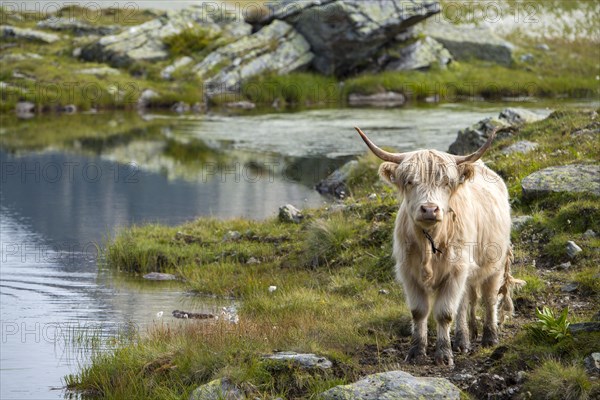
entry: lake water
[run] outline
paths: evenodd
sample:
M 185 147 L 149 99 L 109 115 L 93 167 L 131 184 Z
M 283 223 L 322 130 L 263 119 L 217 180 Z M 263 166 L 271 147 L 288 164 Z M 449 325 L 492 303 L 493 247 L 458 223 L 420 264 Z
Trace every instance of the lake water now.
M 193 298 L 177 282 L 145 282 L 138 278 L 126 277 L 98 267 L 98 247 L 121 227 L 148 222 L 179 224 L 201 216 L 265 218 L 276 215 L 279 206 L 290 203 L 300 207 L 318 206 L 328 201 L 313 190 L 315 183 L 353 156 L 367 151 L 352 127 L 357 124 L 381 145 L 407 150 L 425 147 L 445 150 L 454 139 L 458 130 L 486 116 L 497 114 L 504 106 L 468 104 L 386 110 L 364 109 L 335 109 L 264 115 L 179 117 L 112 114 L 40 117 L 13 127 L 0 127 L 0 179 L 0 310 L 1 314 L 0 399 L 55 399 L 64 397 L 62 378 L 87 362 L 87 353 L 72 342 L 75 336 L 97 332 L 103 336 L 143 330 L 153 323 L 176 323 L 170 312 L 175 309 L 199 312 L 216 312 L 230 302 Z M 132 124 L 132 130 L 109 136 L 107 131 L 126 124 Z M 86 138 L 77 136 L 86 129 Z

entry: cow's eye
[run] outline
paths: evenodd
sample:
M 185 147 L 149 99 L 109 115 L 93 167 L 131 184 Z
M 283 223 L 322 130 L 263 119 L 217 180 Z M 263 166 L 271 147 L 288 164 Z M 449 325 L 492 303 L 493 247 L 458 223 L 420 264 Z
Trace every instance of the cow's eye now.
M 405 185 L 409 186 L 407 185 L 411 185 L 414 183 L 412 181 L 408 180 L 407 180 L 405 181 Z

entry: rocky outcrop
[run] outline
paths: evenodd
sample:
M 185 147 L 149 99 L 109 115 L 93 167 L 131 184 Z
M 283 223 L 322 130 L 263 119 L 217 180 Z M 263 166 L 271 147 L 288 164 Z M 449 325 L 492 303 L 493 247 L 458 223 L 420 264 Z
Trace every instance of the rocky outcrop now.
M 429 37 L 422 37 L 409 44 L 402 43 L 393 45 L 386 48 L 384 54 L 378 58 L 378 63 L 385 64 L 384 69 L 388 71 L 426 70 L 432 67 L 444 67 L 452 61 L 452 56 L 448 50 L 439 42 Z
M 523 196 L 526 198 L 533 198 L 559 192 L 580 193 L 589 193 L 600 197 L 600 166 L 594 165 L 573 164 L 564 166 L 550 167 L 537 171 L 523 179 L 522 184 Z
M 204 30 L 211 37 L 221 36 L 230 40 L 240 38 L 250 33 L 251 29 L 250 25 L 238 20 L 226 20 L 215 22 L 200 8 L 192 7 L 177 11 L 170 11 L 155 19 L 130 28 L 117 35 L 106 36 L 84 47 L 81 52 L 80 58 L 90 61 L 106 62 L 116 67 L 125 67 L 136 61 L 142 60 L 149 61 L 162 60 L 168 58 L 168 50 L 164 42 L 165 38 L 178 34 L 186 29 L 195 28 Z
M 438 41 L 444 45 L 455 59 L 460 61 L 465 60 L 476 59 L 488 61 L 507 66 L 512 64 L 514 45 L 494 34 L 491 29 L 487 27 L 468 24 L 455 25 L 440 19 L 438 20 L 431 20 L 419 27 L 419 32 Z
M 265 25 L 276 19 L 288 22 L 302 34 L 310 44 L 315 57 L 312 64 L 313 68 L 322 74 L 343 76 L 356 71 L 369 64 L 382 47 L 394 39 L 398 34 L 405 33 L 410 27 L 440 11 L 438 1 L 422 0 L 326 0 L 315 1 L 283 0 L 278 2 L 261 24 Z
M 190 396 L 188 400 L 236 400 L 245 398 L 241 390 L 234 386 L 228 379 L 224 378 L 212 381 L 195 389 Z
M 115 26 L 107 26 L 93 25 L 83 21 L 73 18 L 53 17 L 40 21 L 35 25 L 39 28 L 60 31 L 68 31 L 78 36 L 89 35 L 105 35 L 114 34 L 122 28 Z
M 7 38 L 21 39 L 30 41 L 34 41 L 46 43 L 53 43 L 59 40 L 61 38 L 57 35 L 52 33 L 43 32 L 32 29 L 19 28 L 8 25 L 0 25 L 0 32 L 2 32 L 2 37 Z
M 401 371 L 391 371 L 372 375 L 349 385 L 337 386 L 321 394 L 320 398 L 326 400 L 344 400 L 397 399 L 418 400 L 416 399 L 441 400 L 460 400 L 460 390 L 450 382 L 444 378 L 427 378 L 415 377 L 408 373 Z
M 485 143 L 490 132 L 496 128 L 500 128 L 498 135 L 499 139 L 505 136 L 509 133 L 504 129 L 522 125 L 524 123 L 529 123 L 545 119 L 549 113 L 540 114 L 532 112 L 528 110 L 515 108 L 507 108 L 494 118 L 486 118 L 465 129 L 459 131 L 456 140 L 450 146 L 448 152 L 451 154 L 463 155 L 475 151 Z
M 333 365 L 331 361 L 324 357 L 321 357 L 311 353 L 282 352 L 276 352 L 278 353 L 263 356 L 263 359 L 278 363 L 286 364 L 291 363 L 305 369 L 313 369 L 317 368 L 322 369 L 330 369 Z
M 205 83 L 205 89 L 210 93 L 226 92 L 238 89 L 242 81 L 255 76 L 267 73 L 284 74 L 299 70 L 309 65 L 314 56 L 307 41 L 290 25 L 281 21 L 274 21 L 259 31 L 218 49 L 203 59 L 203 60 L 192 69 Z

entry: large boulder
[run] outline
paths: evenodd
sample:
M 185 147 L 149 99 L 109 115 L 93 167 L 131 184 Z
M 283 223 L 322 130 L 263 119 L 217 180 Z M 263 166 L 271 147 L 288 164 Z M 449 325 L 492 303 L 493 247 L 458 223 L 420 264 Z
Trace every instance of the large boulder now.
M 283 0 L 278 2 L 261 23 L 266 24 L 275 19 L 284 20 L 294 26 L 306 39 L 310 44 L 314 54 L 313 67 L 322 74 L 343 76 L 356 71 L 369 64 L 382 47 L 398 35 L 407 31 L 410 27 L 440 11 L 439 2 L 431 0 L 326 0 L 315 1 L 294 0 Z
M 494 34 L 489 27 L 467 24 L 455 25 L 447 22 L 442 19 L 435 19 L 421 25 L 418 29 L 421 33 L 438 41 L 444 45 L 456 60 L 463 60 L 476 59 L 488 61 L 507 66 L 512 63 L 514 45 Z
M 499 113 L 498 117 L 490 118 L 486 118 L 465 129 L 459 131 L 456 139 L 450 146 L 448 152 L 451 154 L 462 155 L 470 153 L 475 151 L 485 143 L 490 132 L 499 127 L 501 131 L 498 135 L 499 139 L 508 134 L 502 129 L 520 126 L 525 123 L 529 123 L 545 119 L 549 114 L 549 112 L 537 113 L 524 109 L 514 108 L 508 108 Z
M 523 197 L 532 198 L 558 192 L 583 193 L 588 193 L 600 196 L 600 166 L 594 165 L 573 164 L 564 166 L 550 167 L 537 171 L 522 180 Z
M 168 50 L 164 42 L 165 38 L 178 34 L 187 29 L 201 28 L 211 37 L 222 36 L 228 40 L 234 40 L 249 34 L 252 28 L 248 23 L 234 19 L 215 22 L 199 7 L 192 7 L 180 10 L 168 12 L 157 18 L 126 30 L 117 35 L 105 36 L 83 48 L 79 57 L 88 61 L 106 62 L 116 67 L 125 67 L 136 61 L 154 61 L 166 59 L 168 55 Z
M 210 94 L 237 90 L 243 81 L 255 76 L 267 73 L 285 74 L 302 69 L 310 64 L 314 56 L 307 41 L 290 25 L 282 21 L 274 21 L 259 31 L 227 45 L 219 48 L 207 56 L 192 69 L 205 82 L 204 88 Z
M 445 378 L 437 378 L 415 377 L 408 373 L 401 371 L 391 371 L 372 375 L 349 385 L 337 386 L 321 394 L 320 398 L 327 400 L 387 400 L 398 399 L 415 400 L 419 399 L 438 400 L 460 400 L 460 390 Z
M 425 70 L 437 66 L 442 68 L 449 64 L 452 60 L 452 56 L 448 50 L 439 42 L 429 37 L 423 37 L 407 44 L 403 42 L 387 47 L 384 52 L 383 56 L 379 58 L 378 63 L 384 61 L 385 65 L 384 69 L 390 71 L 419 70 Z

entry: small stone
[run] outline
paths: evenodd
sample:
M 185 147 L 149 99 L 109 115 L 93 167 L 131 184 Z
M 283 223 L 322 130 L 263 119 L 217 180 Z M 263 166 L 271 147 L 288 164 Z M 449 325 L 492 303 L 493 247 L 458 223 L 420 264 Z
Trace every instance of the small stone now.
M 158 93 L 150 89 L 145 89 L 140 95 L 138 99 L 138 107 L 143 108 L 147 107 L 150 102 L 154 99 L 159 97 Z
M 545 51 L 549 51 L 550 49 L 550 47 L 548 45 L 544 43 L 541 43 L 536 45 L 536 49 L 542 50 Z
M 587 372 L 591 375 L 599 375 L 600 377 L 600 352 L 596 352 L 587 356 L 584 360 L 584 365 Z
M 571 263 L 572 262 L 566 262 L 557 266 L 556 268 L 562 270 L 567 270 L 572 266 Z
M 587 239 L 591 239 L 596 237 L 598 235 L 592 229 L 588 229 L 583 235 L 584 238 Z
M 263 356 L 264 359 L 275 361 L 280 361 L 286 363 L 291 362 L 296 364 L 304 368 L 309 369 L 315 368 L 326 369 L 330 369 L 333 365 L 331 361 L 324 357 L 321 357 L 311 353 L 304 354 L 300 353 L 292 352 L 278 352 L 273 354 Z
M 241 390 L 234 385 L 226 378 L 222 378 L 210 382 L 195 389 L 190 395 L 189 400 L 236 400 L 245 398 L 242 393 Z
M 225 107 L 229 108 L 236 109 L 248 110 L 252 110 L 256 108 L 256 104 L 248 101 L 237 101 L 239 102 L 234 102 L 226 103 Z
M 224 242 L 231 241 L 236 241 L 240 240 L 242 236 L 240 232 L 236 231 L 229 231 L 224 235 L 223 240 Z
M 516 377 L 516 382 L 518 383 L 522 383 L 525 379 L 527 375 L 528 374 L 524 371 L 518 371 Z
M 529 215 L 525 215 L 523 216 L 516 216 L 512 218 L 512 229 L 518 231 L 530 221 L 533 220 L 533 217 Z
M 253 257 L 251 257 L 247 260 L 246 264 L 250 265 L 259 264 L 260 264 L 260 262 L 257 258 Z
M 77 106 L 73 104 L 71 104 L 63 107 L 62 110 L 63 112 L 68 114 L 72 114 L 77 112 Z
M 470 374 L 466 373 L 460 373 L 452 376 L 451 379 L 457 381 L 470 381 L 474 379 L 474 376 Z
M 536 58 L 530 53 L 526 53 L 528 54 L 521 55 L 520 60 L 522 62 L 530 62 L 534 60 Z
M 567 254 L 570 258 L 574 258 L 577 254 L 583 251 L 576 243 L 572 241 L 568 241 L 567 243 L 567 247 L 566 248 Z
M 190 107 L 187 103 L 183 102 L 180 101 L 180 102 L 175 103 L 171 108 L 172 111 L 178 113 L 178 114 L 182 114 L 190 111 Z
M 369 195 L 368 198 L 370 200 L 376 200 L 378 197 L 376 193 L 373 193 Z
M 382 295 L 387 295 L 389 294 L 389 290 L 385 289 L 380 289 L 378 293 Z
M 300 210 L 290 204 L 288 204 L 279 208 L 279 219 L 281 222 L 296 223 L 300 223 L 304 217 Z
M 272 285 L 271 287 L 270 285 L 268 289 L 269 293 L 273 293 L 274 292 L 277 290 L 277 286 Z
M 157 281 L 176 280 L 177 278 L 176 276 L 172 274 L 155 272 L 150 272 L 152 273 L 145 274 L 143 277 L 144 279 Z
M 579 287 L 578 283 L 574 283 L 574 282 L 562 286 L 561 289 L 562 292 L 568 293 L 572 293 L 576 291 L 577 291 L 578 287 Z

